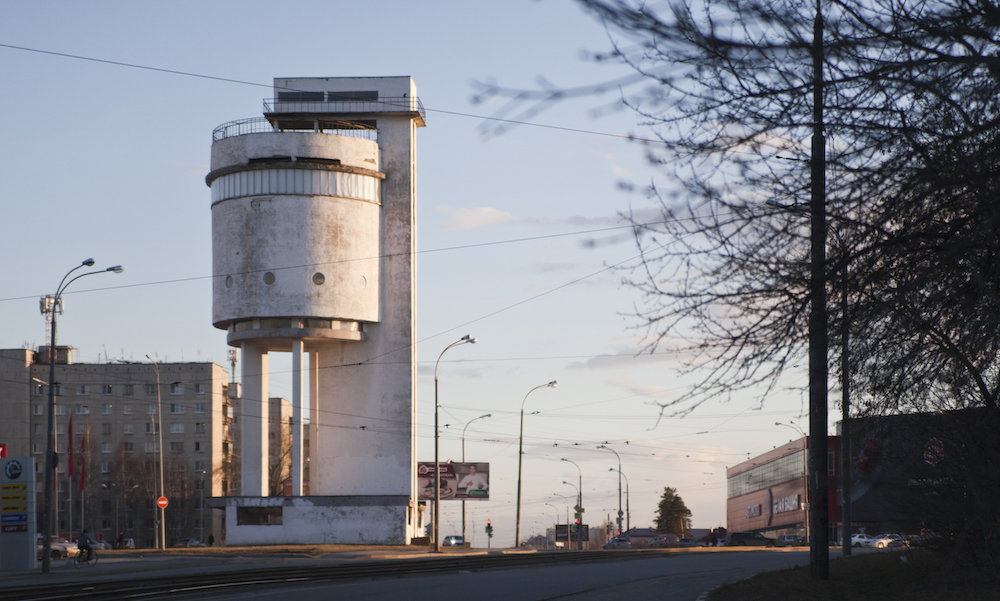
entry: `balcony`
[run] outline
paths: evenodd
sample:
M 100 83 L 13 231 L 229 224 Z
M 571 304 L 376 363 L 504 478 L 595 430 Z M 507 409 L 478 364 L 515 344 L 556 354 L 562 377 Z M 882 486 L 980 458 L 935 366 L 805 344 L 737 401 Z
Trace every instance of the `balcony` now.
M 362 138 L 373 141 L 377 141 L 377 130 L 372 126 L 362 123 L 323 119 L 310 120 L 307 127 L 297 127 L 305 122 L 300 119 L 293 121 L 274 123 L 263 117 L 258 117 L 227 122 L 217 127 L 213 132 L 213 142 L 248 134 L 288 131 L 306 131 Z

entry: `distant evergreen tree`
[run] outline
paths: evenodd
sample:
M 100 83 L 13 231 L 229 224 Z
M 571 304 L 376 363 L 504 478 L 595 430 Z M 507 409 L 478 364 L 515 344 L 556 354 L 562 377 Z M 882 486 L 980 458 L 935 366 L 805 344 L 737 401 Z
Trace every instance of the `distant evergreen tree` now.
M 656 530 L 661 533 L 674 533 L 682 537 L 692 528 L 690 518 L 692 513 L 686 506 L 683 500 L 677 493 L 676 489 L 669 487 L 665 487 L 655 517 Z

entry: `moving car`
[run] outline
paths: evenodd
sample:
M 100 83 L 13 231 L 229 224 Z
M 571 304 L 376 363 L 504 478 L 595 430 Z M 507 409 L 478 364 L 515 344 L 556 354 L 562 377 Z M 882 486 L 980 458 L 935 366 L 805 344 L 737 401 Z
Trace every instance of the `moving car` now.
M 806 538 L 800 535 L 788 534 L 782 534 L 784 535 L 779 535 L 775 541 L 775 546 L 779 547 L 792 546 L 806 546 Z
M 851 538 L 851 547 L 871 547 L 875 545 L 876 539 L 870 535 L 864 534 L 854 534 Z
M 631 543 L 629 539 L 624 537 L 618 537 L 613 539 L 612 539 L 603 545 L 603 549 L 627 549 L 631 548 Z
M 733 546 L 757 546 L 774 547 L 775 543 L 775 539 L 769 538 L 758 532 L 731 532 L 726 535 L 724 546 L 728 547 Z
M 707 545 L 705 542 L 699 539 L 693 538 L 688 537 L 679 539 L 678 546 L 683 547 L 706 547 Z
M 896 547 L 909 546 L 909 541 L 900 535 L 896 534 L 882 534 L 875 537 L 875 546 L 878 548 Z
M 172 546 L 176 548 L 197 547 L 206 547 L 207 545 L 194 538 L 182 538 L 175 542 Z
M 678 546 L 678 536 L 675 534 L 663 534 L 655 537 L 650 543 L 650 548 L 661 548 L 674 547 Z
M 460 535 L 451 535 L 444 537 L 442 542 L 442 546 L 447 547 L 464 547 L 464 537 Z

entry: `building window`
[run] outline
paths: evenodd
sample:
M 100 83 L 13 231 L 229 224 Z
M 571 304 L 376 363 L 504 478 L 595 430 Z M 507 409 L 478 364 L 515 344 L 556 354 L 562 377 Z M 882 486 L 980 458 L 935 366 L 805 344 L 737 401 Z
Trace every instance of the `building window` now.
M 76 415 L 86 415 L 90 414 L 90 409 L 88 405 L 84 405 L 76 404 Z
M 64 441 L 58 441 L 56 447 L 56 451 L 61 454 L 65 453 L 66 449 L 66 442 Z M 61 461 L 60 463 L 60 467 L 62 467 L 63 463 Z
M 195 461 L 194 462 L 194 470 L 197 472 L 202 472 L 204 469 L 203 465 L 203 461 L 197 460 Z
M 195 441 L 197 442 L 194 442 L 194 451 L 197 452 L 202 452 L 202 444 L 203 443 Z
M 33 433 L 36 435 L 41 435 L 42 431 L 41 432 L 42 428 L 41 429 L 42 424 L 38 423 L 37 423 L 33 425 Z
M 127 404 L 123 406 L 123 414 L 126 415 L 130 415 L 134 412 L 133 411 L 132 405 Z
M 111 530 L 111 520 L 107 519 L 102 519 L 102 530 Z
M 123 430 L 124 434 L 132 434 L 134 433 L 133 428 L 133 424 L 131 423 L 127 423 L 123 425 Z
M 66 424 L 56 424 L 56 434 L 58 435 L 62 435 L 66 434 L 66 430 L 67 426 Z
M 147 413 L 150 415 L 154 415 L 158 414 L 158 407 L 157 405 L 149 404 L 148 406 Z
M 102 385 L 102 394 L 106 395 L 110 395 L 113 394 L 113 386 L 109 384 L 106 384 Z
M 112 424 L 110 423 L 102 423 L 102 435 L 111 435 L 112 433 Z
M 204 394 L 206 391 L 206 386 L 202 384 L 195 384 L 195 393 L 198 394 Z
M 83 434 L 86 432 L 87 428 L 87 424 L 85 423 L 79 423 L 76 425 L 75 432 L 77 434 Z
M 174 442 L 170 442 L 170 452 L 182 453 L 184 450 L 184 443 L 181 441 L 176 441 Z
M 57 416 L 61 416 L 66 414 L 65 407 L 66 406 L 57 404 L 55 408 L 56 408 L 56 414 Z
M 43 445 L 39 443 L 32 443 L 32 454 L 42 454 L 44 446 L 45 445 Z
M 204 404 L 202 403 L 196 403 L 195 406 L 195 413 L 204 413 Z
M 42 384 L 36 384 L 34 387 L 34 395 L 37 396 L 43 396 L 44 394 L 44 385 Z
M 79 395 L 88 395 L 89 393 L 89 386 L 84 384 L 80 385 L 78 385 L 76 389 L 76 394 Z
M 203 480 L 200 479 L 195 481 L 194 488 L 196 491 L 200 491 L 204 490 L 204 484 Z M 196 526 L 194 527 L 198 528 L 199 526 L 197 524 L 197 518 L 196 521 Z
M 159 447 L 158 443 L 154 442 L 146 442 L 144 446 L 145 453 L 154 453 L 159 452 Z
M 105 415 L 110 415 L 112 410 L 112 405 L 110 404 L 103 404 L 102 407 L 102 414 Z
M 183 383 L 179 382 L 175 382 L 170 384 L 170 395 L 180 395 L 184 393 L 184 387 Z
M 53 392 L 54 396 L 62 396 L 62 389 L 60 384 L 58 383 L 54 383 L 53 388 Z
M 157 384 L 145 384 L 145 391 L 147 395 L 155 395 L 157 392 Z
M 102 443 L 101 445 L 101 449 L 102 453 L 106 454 L 111 453 L 111 444 L 109 443 Z
M 102 473 L 110 473 L 110 462 L 106 461 L 101 463 L 101 469 Z
M 184 433 L 184 423 L 171 423 L 170 426 L 170 434 L 180 434 Z
M 41 404 L 35 404 L 34 407 L 34 415 L 39 415 L 39 416 L 44 414 L 44 406 Z
M 127 453 L 134 453 L 134 443 L 130 442 L 125 442 L 124 445 L 124 451 Z
M 170 404 L 170 414 L 182 414 L 186 411 L 184 405 L 180 404 Z
M 202 434 L 206 432 L 205 423 L 196 423 L 194 432 L 197 433 L 202 433 Z
M 134 394 L 134 385 L 132 384 L 124 384 L 123 387 L 122 394 L 125 395 L 129 395 L 129 396 Z
M 160 432 L 160 424 L 158 423 L 154 424 L 148 423 L 145 426 L 145 430 L 147 434 L 156 434 Z

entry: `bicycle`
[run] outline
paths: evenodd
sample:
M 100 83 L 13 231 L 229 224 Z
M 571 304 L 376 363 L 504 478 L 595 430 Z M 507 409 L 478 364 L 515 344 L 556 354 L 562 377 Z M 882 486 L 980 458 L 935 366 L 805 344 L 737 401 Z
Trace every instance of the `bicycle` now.
M 79 569 L 82 565 L 87 564 L 91 566 L 95 566 L 98 560 L 97 552 L 91 549 L 89 552 L 81 550 L 74 558 L 74 567 Z

